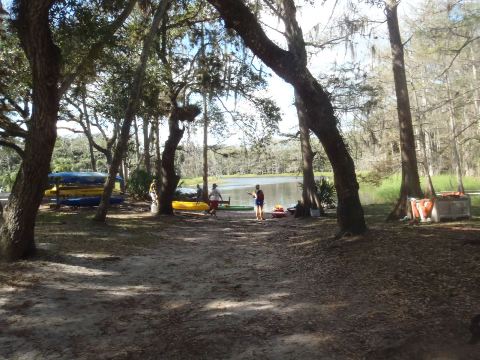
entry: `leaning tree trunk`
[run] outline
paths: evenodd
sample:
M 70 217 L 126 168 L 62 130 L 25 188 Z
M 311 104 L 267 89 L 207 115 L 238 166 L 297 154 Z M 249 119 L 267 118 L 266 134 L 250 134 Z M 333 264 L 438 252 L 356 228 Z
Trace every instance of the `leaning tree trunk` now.
M 366 229 L 363 211 L 358 194 L 358 185 L 353 161 L 348 151 L 345 143 L 337 127 L 337 120 L 329 96 L 309 71 L 304 61 L 296 52 L 283 50 L 267 37 L 254 15 L 241 0 L 208 0 L 220 13 L 227 27 L 235 29 L 250 49 L 256 55 L 282 78 L 293 86 L 305 108 L 306 118 L 308 126 L 320 140 L 332 165 L 338 198 L 337 221 L 340 228 L 339 235 L 351 233 L 356 234 L 363 233 Z M 300 48 L 304 46 L 303 36 L 295 18 L 295 7 L 292 0 L 285 0 L 290 16 L 285 26 L 292 26 L 295 37 L 294 42 L 300 42 Z
M 139 105 L 140 99 L 142 93 L 145 71 L 150 52 L 156 32 L 165 13 L 169 0 L 163 0 L 159 5 L 156 11 L 149 31 L 144 40 L 143 47 L 139 63 L 136 70 L 130 92 L 129 100 L 126 111 L 124 121 L 121 128 L 119 138 L 117 144 L 109 170 L 107 180 L 105 184 L 100 204 L 93 220 L 101 222 L 105 222 L 111 196 L 115 183 L 117 173 L 127 148 L 131 125 L 135 117 Z
M 316 185 L 314 175 L 313 164 L 314 154 L 311 147 L 310 138 L 310 130 L 306 123 L 306 116 L 304 112 L 305 108 L 298 96 L 296 96 L 296 104 L 299 123 L 300 136 L 300 140 L 302 156 L 303 184 L 302 197 L 305 209 L 316 208 L 320 209 L 321 213 L 324 213 L 323 209 L 316 190 Z M 309 216 L 311 212 L 307 211 L 304 215 Z
M 308 110 L 297 91 L 295 91 L 295 102 L 299 124 L 301 149 L 302 155 L 303 185 L 302 197 L 304 207 L 307 211 L 302 215 L 310 216 L 310 208 L 318 208 L 323 212 L 318 196 L 314 177 L 313 164 L 314 153 L 311 148 L 310 139 L 310 130 L 308 126 L 309 119 Z M 302 31 L 296 20 L 296 10 L 293 2 L 289 0 L 284 0 L 282 4 L 284 15 L 285 29 L 289 51 L 294 54 L 302 67 L 307 67 L 307 55 Z
M 408 213 L 408 197 L 422 198 L 423 194 L 421 188 L 419 179 L 415 146 L 415 142 L 405 70 L 403 45 L 401 39 L 397 14 L 397 9 L 398 3 L 394 0 L 388 0 L 385 7 L 392 55 L 392 63 L 397 101 L 397 109 L 400 133 L 400 141 L 402 172 L 402 179 L 399 198 L 394 208 L 387 218 L 389 220 L 397 219 L 405 217 Z
M 174 107 L 171 112 L 169 119 L 169 137 L 165 143 L 161 161 L 161 179 L 159 195 L 159 215 L 172 215 L 173 213 L 172 203 L 177 185 L 180 179 L 180 178 L 175 171 L 175 154 L 178 146 L 183 136 L 185 128 L 179 128 L 179 121 L 185 121 L 192 122 L 200 112 L 200 109 L 194 105 L 188 105 L 184 107 L 177 107 L 174 103 Z
M 32 76 L 32 94 L 33 102 L 31 123 L 26 141 L 23 160 L 15 181 L 9 200 L 3 215 L 5 222 L 1 229 L 0 248 L 0 257 L 5 260 L 12 261 L 29 256 L 35 252 L 34 229 L 36 216 L 46 187 L 51 157 L 56 139 L 56 124 L 59 105 L 59 95 L 58 86 L 60 75 L 60 53 L 53 41 L 49 25 L 49 12 L 52 2 L 51 0 L 32 1 L 24 0 L 19 2 L 19 10 L 17 24 L 22 46 L 29 60 Z

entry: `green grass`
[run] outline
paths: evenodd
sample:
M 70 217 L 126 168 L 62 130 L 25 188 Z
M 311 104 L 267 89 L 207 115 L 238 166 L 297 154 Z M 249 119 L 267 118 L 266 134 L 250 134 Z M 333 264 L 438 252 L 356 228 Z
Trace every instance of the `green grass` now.
M 375 186 L 368 184 L 361 183 L 360 186 L 361 192 L 370 196 L 375 201 L 370 201 L 370 203 L 393 203 L 398 198 L 401 180 L 401 174 L 397 174 L 389 177 L 381 182 L 380 186 Z M 432 177 L 432 181 L 436 192 L 447 191 L 456 191 L 457 187 L 456 177 L 451 174 L 446 174 L 442 175 L 437 175 Z M 480 188 L 480 178 L 472 177 L 463 177 L 464 186 L 466 191 L 479 190 Z M 421 182 L 422 189 L 425 189 L 426 185 L 426 180 L 422 177 Z M 479 201 L 476 196 L 471 198 L 476 202 Z

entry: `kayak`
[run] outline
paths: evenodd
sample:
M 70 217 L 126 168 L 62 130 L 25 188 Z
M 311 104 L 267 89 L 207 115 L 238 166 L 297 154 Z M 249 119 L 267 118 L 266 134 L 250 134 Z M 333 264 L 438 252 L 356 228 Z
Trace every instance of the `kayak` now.
M 60 199 L 60 205 L 73 206 L 97 206 L 100 204 L 101 198 L 100 196 L 93 196 L 89 197 L 66 198 Z M 112 196 L 110 199 L 110 204 L 118 204 L 123 202 L 124 198 L 121 196 Z
M 273 210 L 271 214 L 272 214 L 272 218 L 279 218 L 286 217 L 288 213 L 285 211 L 281 205 L 276 205 Z
M 97 196 L 102 195 L 103 191 L 103 187 L 85 187 L 81 188 L 77 187 L 60 187 L 60 197 L 71 197 L 71 196 L 75 197 L 84 196 Z M 56 187 L 53 188 L 45 191 L 45 196 L 50 197 L 56 197 Z
M 203 202 L 198 202 L 198 203 L 194 201 L 193 202 L 185 201 L 173 201 L 172 204 L 173 209 L 177 210 L 194 211 L 204 211 L 209 209 L 209 205 L 207 203 Z
M 236 205 L 238 206 L 232 205 L 220 205 L 218 208 L 218 210 L 232 211 L 250 211 L 254 209 L 254 207 L 252 206 L 246 206 Z

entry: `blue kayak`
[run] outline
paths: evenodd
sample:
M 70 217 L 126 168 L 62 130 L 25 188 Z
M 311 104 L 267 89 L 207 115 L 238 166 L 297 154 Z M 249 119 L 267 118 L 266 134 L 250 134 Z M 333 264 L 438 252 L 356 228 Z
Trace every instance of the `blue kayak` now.
M 94 196 L 92 197 L 84 197 L 66 198 L 60 199 L 60 203 L 61 205 L 72 206 L 97 206 L 100 204 L 101 198 L 100 196 Z M 118 204 L 123 202 L 124 198 L 120 196 L 112 196 L 110 199 L 110 204 Z

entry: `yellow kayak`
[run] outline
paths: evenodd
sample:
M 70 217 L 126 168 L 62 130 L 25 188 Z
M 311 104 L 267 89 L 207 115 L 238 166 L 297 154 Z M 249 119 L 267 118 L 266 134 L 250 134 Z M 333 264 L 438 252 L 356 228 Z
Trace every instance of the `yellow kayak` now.
M 173 201 L 172 204 L 173 209 L 177 210 L 194 211 L 204 211 L 209 209 L 209 205 L 207 203 L 203 202 L 197 202 L 177 201 Z
M 82 187 L 84 188 L 76 187 L 60 187 L 60 197 L 69 197 L 92 196 L 99 196 L 103 194 L 103 187 Z M 56 187 L 46 190 L 44 196 L 49 197 L 56 197 L 57 193 Z M 114 194 L 120 190 L 114 189 Z

